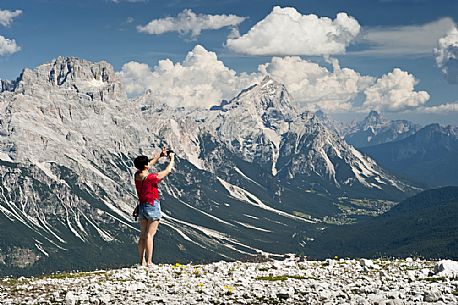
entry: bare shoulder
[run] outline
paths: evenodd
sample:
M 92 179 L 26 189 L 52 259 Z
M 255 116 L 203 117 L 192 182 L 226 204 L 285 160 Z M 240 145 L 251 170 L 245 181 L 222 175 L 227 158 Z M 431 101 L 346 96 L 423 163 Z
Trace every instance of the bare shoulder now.
M 144 178 L 141 176 L 141 173 L 137 171 L 136 173 L 135 171 L 134 178 L 136 181 L 140 181 Z

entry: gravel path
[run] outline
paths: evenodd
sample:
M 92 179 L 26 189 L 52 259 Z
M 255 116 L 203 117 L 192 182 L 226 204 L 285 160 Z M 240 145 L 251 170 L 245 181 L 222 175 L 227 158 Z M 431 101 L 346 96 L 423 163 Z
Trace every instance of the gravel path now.
M 418 260 L 351 260 L 299 261 L 293 256 L 283 261 L 272 261 L 260 263 L 220 262 L 203 265 L 158 265 L 151 268 L 136 267 L 103 271 L 54 274 L 39 278 L 5 278 L 0 280 L 0 304 L 180 304 L 380 304 L 458 304 L 458 274 L 454 273 L 438 272 L 438 262 Z M 458 262 L 450 262 L 455 268 Z

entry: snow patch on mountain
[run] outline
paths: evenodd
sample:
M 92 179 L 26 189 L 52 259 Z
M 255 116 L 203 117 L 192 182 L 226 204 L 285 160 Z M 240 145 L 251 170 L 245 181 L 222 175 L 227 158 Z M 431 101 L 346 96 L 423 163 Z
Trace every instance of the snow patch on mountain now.
M 310 223 L 314 223 L 314 221 L 295 216 L 285 212 L 273 208 L 265 204 L 258 198 L 254 195 L 247 191 L 237 186 L 231 184 L 218 177 L 218 180 L 224 187 L 229 193 L 233 197 L 242 201 L 266 210 L 270 211 L 279 215 Z
M 270 233 L 268 232 L 273 232 L 270 230 L 266 230 L 268 229 L 261 228 L 254 226 L 251 225 L 246 223 L 240 222 L 237 221 L 238 224 L 246 228 L 252 229 L 260 231 Z

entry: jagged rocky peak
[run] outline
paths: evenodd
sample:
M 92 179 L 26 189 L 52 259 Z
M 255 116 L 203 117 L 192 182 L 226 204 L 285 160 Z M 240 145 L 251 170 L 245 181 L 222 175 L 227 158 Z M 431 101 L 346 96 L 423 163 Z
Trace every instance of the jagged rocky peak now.
M 367 126 L 370 125 L 377 125 L 382 124 L 387 122 L 387 120 L 383 115 L 378 112 L 374 110 L 370 111 L 367 117 L 363 120 L 363 124 Z
M 298 112 L 295 107 L 291 97 L 284 85 L 276 81 L 267 75 L 264 79 L 248 88 L 243 90 L 232 100 L 220 106 L 221 114 L 225 119 L 220 129 L 220 133 L 225 133 L 231 137 L 237 133 L 238 137 L 242 134 L 252 137 L 253 133 L 266 135 L 268 133 L 275 138 L 275 141 L 278 145 L 278 137 L 289 130 L 289 125 L 298 116 Z M 240 129 L 240 122 L 244 127 Z
M 79 93 L 86 94 L 92 99 L 99 99 L 103 100 L 110 99 L 125 99 L 126 95 L 121 81 L 116 74 L 111 64 L 104 61 L 98 62 L 93 62 L 75 57 L 63 57 L 61 56 L 48 63 L 43 64 L 34 69 L 24 69 L 21 75 L 18 79 L 16 89 L 20 89 L 23 93 L 27 93 L 32 87 L 39 87 L 43 88 L 48 86 L 74 89 Z M 36 94 L 36 89 L 32 92 Z
M 253 107 L 260 112 L 274 110 L 285 115 L 288 114 L 296 114 L 297 112 L 293 104 L 292 98 L 284 85 L 276 81 L 269 76 L 265 76 L 260 83 L 255 84 L 248 88 L 241 91 L 240 94 L 224 106 L 224 109 L 227 110 L 238 107 L 242 107 L 246 108 Z
M 382 116 L 379 112 L 375 110 L 371 110 L 368 115 L 367 118 L 381 118 Z
M 376 111 L 371 111 L 368 116 L 359 122 L 354 122 L 347 127 L 343 129 L 342 135 L 344 136 L 346 141 L 356 147 L 362 147 L 380 144 L 403 139 L 413 134 L 419 130 L 422 126 L 406 120 L 389 120 Z
M 304 122 L 304 118 L 309 121 L 313 122 L 315 124 L 320 124 L 324 125 L 330 129 L 332 129 L 333 128 L 329 128 L 328 124 L 325 123 L 332 121 L 331 120 L 325 113 L 320 110 L 319 110 L 315 112 L 311 111 L 306 111 L 302 113 L 301 114 L 302 119 Z
M 94 63 L 74 57 L 59 57 L 49 64 L 45 65 L 50 67 L 49 72 L 49 81 L 54 83 L 56 85 L 61 85 L 69 81 L 81 80 L 94 81 L 109 83 L 116 81 L 116 76 L 112 66 L 104 61 Z
M 293 124 L 296 128 L 296 130 L 298 126 L 300 130 L 306 130 L 301 132 L 319 135 L 321 137 L 327 137 L 329 133 L 334 137 L 339 137 L 338 131 L 333 124 L 332 120 L 321 112 L 304 111 L 298 115 L 298 119 L 296 120 L 295 124 Z
M 345 127 L 343 123 L 335 121 L 335 120 L 330 117 L 325 113 L 321 110 L 316 110 L 318 111 L 314 112 L 314 116 L 320 120 L 327 128 L 331 130 L 336 134 L 340 136 L 344 133 L 344 131 Z

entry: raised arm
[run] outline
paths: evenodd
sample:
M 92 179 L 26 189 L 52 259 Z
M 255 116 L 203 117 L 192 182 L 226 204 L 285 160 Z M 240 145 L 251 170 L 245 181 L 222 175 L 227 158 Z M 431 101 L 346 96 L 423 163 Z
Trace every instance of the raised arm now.
M 175 159 L 175 155 L 174 153 L 170 153 L 169 158 L 169 163 L 165 169 L 157 174 L 157 177 L 160 179 L 162 179 L 166 177 L 171 171 L 174 166 Z
M 164 156 L 165 147 L 164 147 L 161 152 L 156 153 L 153 157 L 149 162 L 149 166 L 152 166 L 157 163 L 159 159 L 163 156 Z

